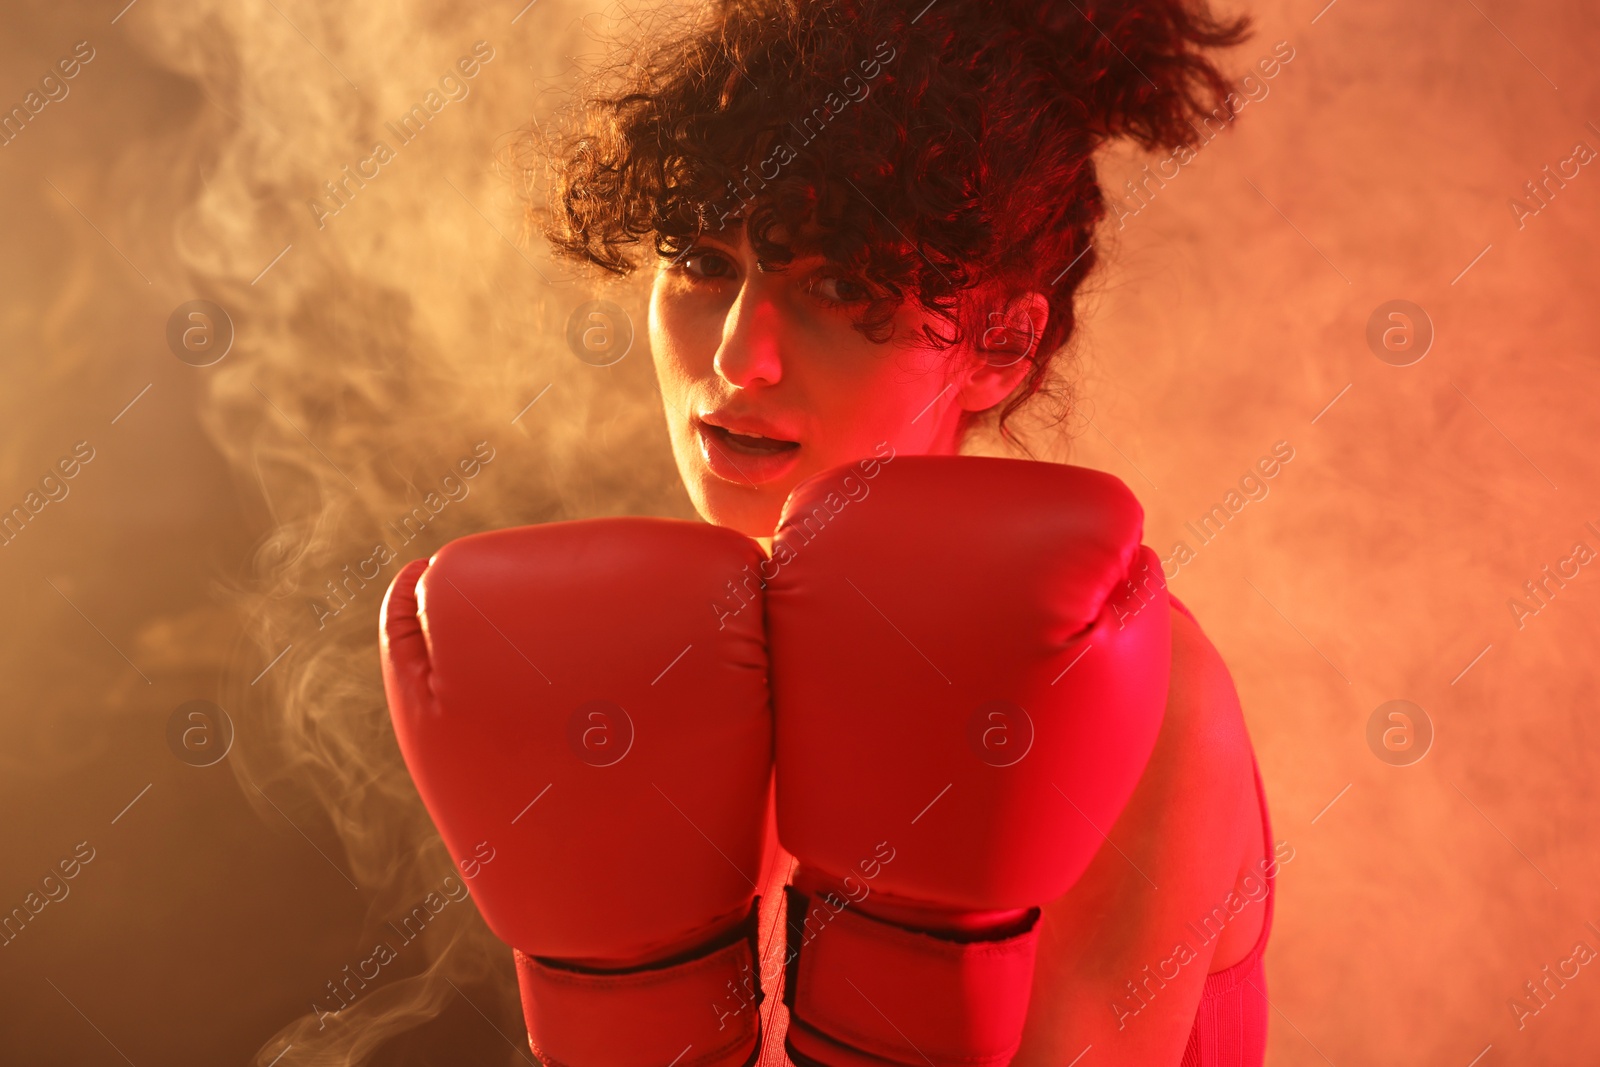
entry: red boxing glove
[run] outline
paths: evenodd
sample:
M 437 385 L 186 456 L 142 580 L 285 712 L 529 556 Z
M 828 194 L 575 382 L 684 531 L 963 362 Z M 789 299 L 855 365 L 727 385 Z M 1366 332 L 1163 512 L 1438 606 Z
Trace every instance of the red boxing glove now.
M 491 930 L 514 949 L 531 1049 L 547 1067 L 736 1067 L 753 1063 L 761 1043 L 757 1010 L 728 1012 L 730 982 L 748 990 L 757 950 L 755 897 L 769 810 L 772 735 L 761 610 L 718 615 L 711 607 L 742 568 L 764 559 L 758 544 L 726 528 L 667 519 L 613 518 L 499 530 L 461 538 L 402 569 L 385 598 L 381 636 L 383 678 L 398 744 L 424 803 Z
M 825 472 L 800 484 L 788 498 L 775 540 L 767 596 L 776 741 L 779 838 L 801 863 L 788 893 L 788 1053 L 801 1067 L 1002 1066 L 1015 1056 L 1028 1006 L 1041 905 L 1061 895 L 1080 877 L 1129 798 L 1152 752 L 1164 713 L 1170 666 L 1168 600 L 1159 560 L 1141 541 L 1143 510 L 1124 484 L 1109 474 L 1078 467 L 985 457 L 904 457 Z

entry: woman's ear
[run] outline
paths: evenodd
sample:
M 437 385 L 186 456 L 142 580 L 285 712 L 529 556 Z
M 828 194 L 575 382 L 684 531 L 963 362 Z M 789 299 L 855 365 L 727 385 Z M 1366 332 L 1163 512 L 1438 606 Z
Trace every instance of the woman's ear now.
M 1023 380 L 1031 369 L 1039 340 L 1048 321 L 1049 309 L 1048 299 L 1038 292 L 1027 292 L 1008 301 L 1003 311 L 990 311 L 973 349 L 956 402 L 965 410 L 973 412 L 985 410 L 1002 402 Z

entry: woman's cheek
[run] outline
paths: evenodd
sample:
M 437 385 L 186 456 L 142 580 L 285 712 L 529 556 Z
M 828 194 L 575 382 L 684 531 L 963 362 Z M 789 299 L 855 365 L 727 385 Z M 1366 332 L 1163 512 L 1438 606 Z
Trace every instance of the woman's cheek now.
M 892 355 L 877 352 L 869 365 L 872 372 L 842 389 L 839 398 L 838 423 L 841 439 L 850 440 L 858 451 L 864 444 L 870 452 L 872 444 L 886 439 L 896 443 L 916 438 L 923 425 L 935 421 L 935 412 L 929 403 L 938 399 L 938 384 L 926 375 L 924 369 L 896 353 Z
M 680 300 L 667 293 L 652 304 L 650 329 L 653 357 L 664 388 L 670 382 L 681 391 L 693 382 L 712 376 L 720 324 L 709 324 L 703 315 L 697 315 L 692 301 Z
M 670 310 L 652 305 L 650 320 L 650 347 L 652 360 L 664 402 L 670 410 L 675 410 L 675 402 L 682 396 L 689 377 L 683 358 L 682 346 L 684 342 L 681 332 L 674 328 Z

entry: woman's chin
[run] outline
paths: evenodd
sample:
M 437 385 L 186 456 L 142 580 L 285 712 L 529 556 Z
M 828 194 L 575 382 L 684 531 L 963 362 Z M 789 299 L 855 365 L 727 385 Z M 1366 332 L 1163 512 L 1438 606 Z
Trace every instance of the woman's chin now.
M 732 529 L 752 538 L 764 539 L 772 537 L 776 529 L 788 491 L 788 486 L 764 485 L 758 488 L 734 486 L 710 475 L 702 475 L 691 488 L 691 498 L 697 511 L 705 521 Z

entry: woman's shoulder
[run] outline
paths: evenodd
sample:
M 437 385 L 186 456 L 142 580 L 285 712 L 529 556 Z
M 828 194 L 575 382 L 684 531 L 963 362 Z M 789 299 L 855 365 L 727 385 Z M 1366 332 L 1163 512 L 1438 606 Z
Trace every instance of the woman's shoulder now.
M 1172 649 L 1171 680 L 1164 729 L 1187 739 L 1186 759 L 1165 769 L 1184 774 L 1198 784 L 1204 780 L 1245 782 L 1253 799 L 1254 755 L 1234 680 L 1222 656 L 1204 632 L 1194 614 L 1176 598 L 1171 598 Z
M 1243 874 L 1256 868 L 1263 845 L 1253 753 L 1237 693 L 1225 662 L 1192 616 L 1176 604 L 1172 609 L 1171 685 L 1160 735 L 1140 782 L 1083 877 L 1069 892 L 1046 907 L 1024 1056 L 1016 1064 L 1049 1063 L 1058 1052 L 1070 1059 L 1088 1040 L 1130 1062 L 1176 1062 L 1191 1029 L 1207 975 L 1245 956 L 1259 935 L 1263 909 L 1256 901 L 1235 913 L 1225 907 Z M 1215 921 L 1220 906 L 1227 919 Z
M 1265 838 L 1265 828 L 1258 791 L 1255 755 L 1234 681 L 1222 657 L 1190 611 L 1175 599 L 1172 617 L 1172 678 L 1167 711 L 1176 738 L 1181 738 L 1185 759 L 1153 767 L 1154 774 L 1170 776 L 1168 784 L 1193 800 L 1221 854 L 1235 856 L 1238 876 L 1255 869 L 1270 847 Z M 1214 971 L 1233 964 L 1250 952 L 1257 940 L 1263 921 L 1263 908 L 1245 910 L 1221 932 L 1209 969 Z M 1206 901 L 1201 914 L 1208 914 L 1216 901 Z
M 1155 866 L 1167 872 L 1167 883 L 1151 915 L 1165 925 L 1197 922 L 1228 896 L 1243 873 L 1256 868 L 1266 848 L 1256 781 L 1255 757 L 1236 686 L 1223 658 L 1190 611 L 1174 599 L 1171 615 L 1172 645 L 1169 694 L 1161 732 L 1144 774 L 1117 826 Z M 1219 970 L 1241 959 L 1253 946 L 1261 926 L 1261 907 L 1239 915 L 1209 948 L 1208 970 Z

